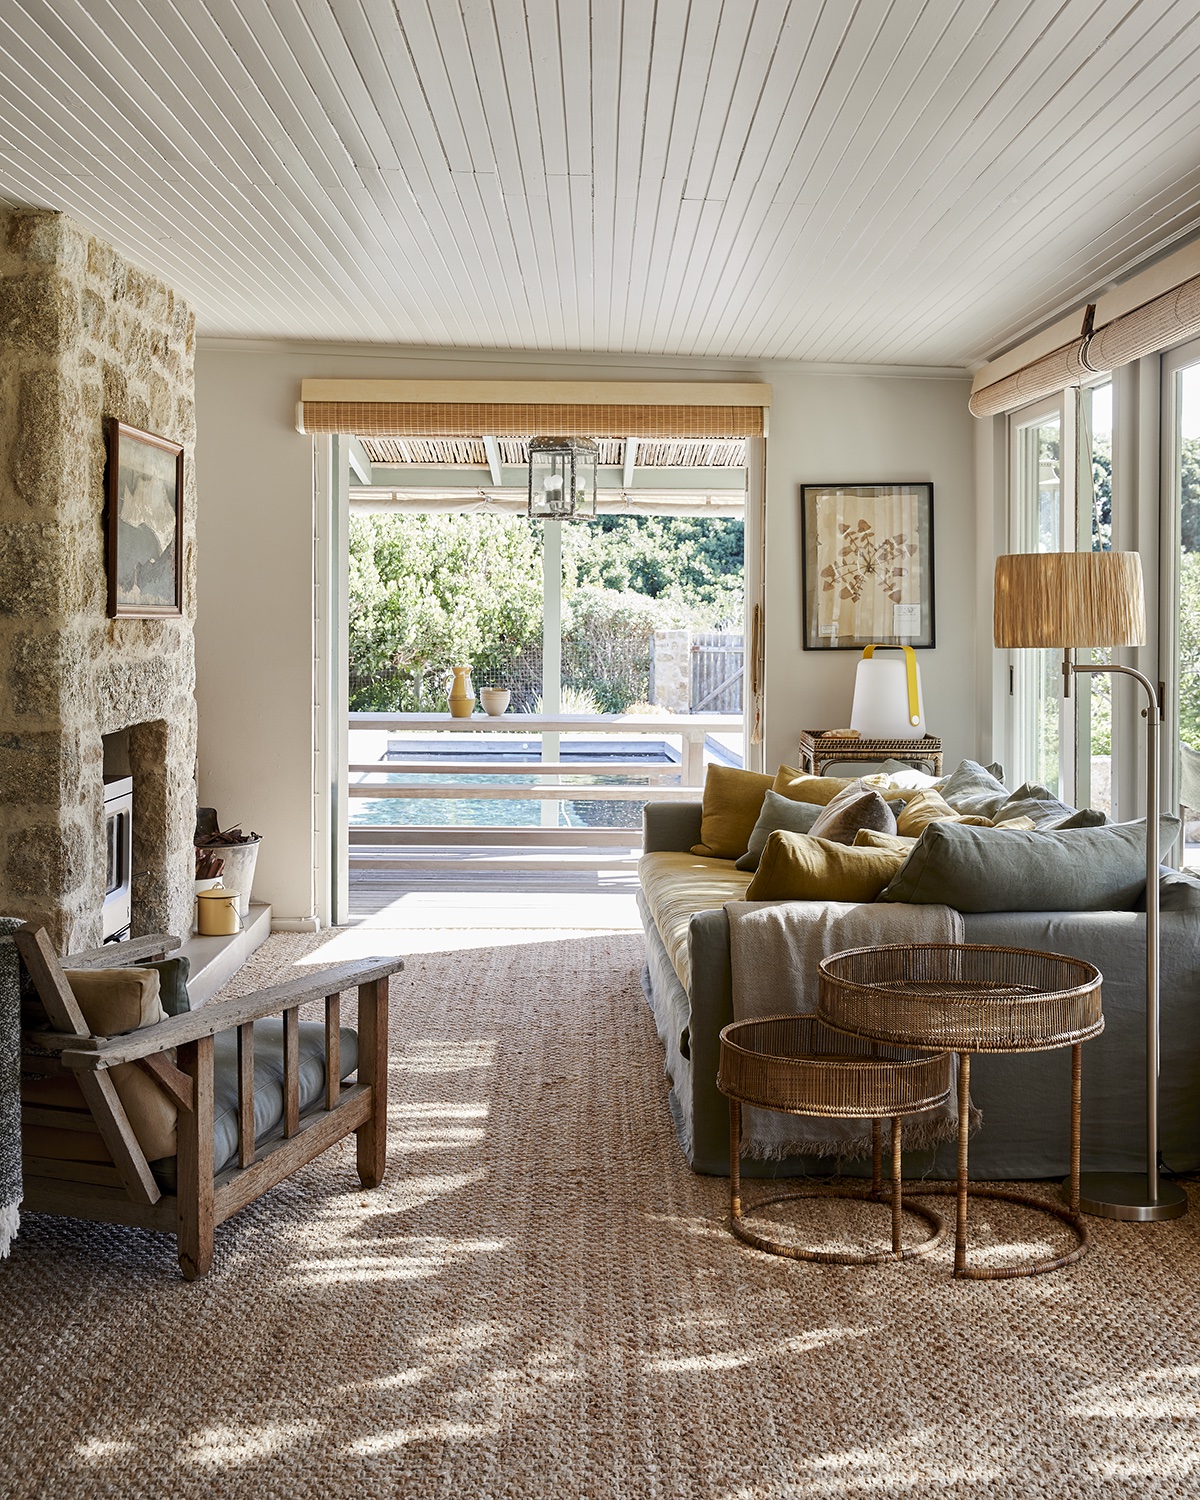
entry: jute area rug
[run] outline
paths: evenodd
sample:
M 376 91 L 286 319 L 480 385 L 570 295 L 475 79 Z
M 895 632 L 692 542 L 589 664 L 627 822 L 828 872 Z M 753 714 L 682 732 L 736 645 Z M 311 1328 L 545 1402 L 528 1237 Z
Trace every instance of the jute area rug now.
M 862 1269 L 813 1267 L 769 1257 L 733 1242 L 725 1227 L 727 1183 L 693 1176 L 681 1160 L 668 1116 L 660 1049 L 638 987 L 640 938 L 595 933 L 412 957 L 393 985 L 390 1174 L 373 1194 L 357 1187 L 350 1144 L 334 1150 L 219 1230 L 216 1266 L 206 1281 L 183 1284 L 164 1236 L 29 1215 L 0 1278 L 0 1490 L 5 1496 L 502 1497 L 720 1497 L 1048 1497 L 1200 1495 L 1200 1211 L 1166 1226 L 1095 1223 L 1097 1249 L 1077 1267 L 1039 1278 L 990 1284 L 953 1283 L 947 1250 L 921 1262 Z M 1036 1250 L 1045 1231 L 1020 1211 L 979 1203 L 972 1217 L 981 1256 L 998 1234 Z M 243 990 L 284 972 L 314 941 L 274 938 L 237 982 Z M 860 1207 L 807 1226 L 830 1238 L 858 1232 Z

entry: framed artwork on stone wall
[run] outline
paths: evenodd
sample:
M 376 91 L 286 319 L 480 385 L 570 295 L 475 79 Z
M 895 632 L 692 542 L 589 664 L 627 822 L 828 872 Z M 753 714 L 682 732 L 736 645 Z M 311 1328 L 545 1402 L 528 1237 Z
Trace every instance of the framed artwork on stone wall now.
M 872 484 L 807 484 L 801 486 L 801 519 L 805 649 L 862 649 L 867 645 L 930 647 L 934 645 L 933 485 L 924 482 Z
M 153 617 L 182 615 L 182 558 L 184 459 L 182 445 L 110 418 L 108 424 L 107 574 L 109 617 Z

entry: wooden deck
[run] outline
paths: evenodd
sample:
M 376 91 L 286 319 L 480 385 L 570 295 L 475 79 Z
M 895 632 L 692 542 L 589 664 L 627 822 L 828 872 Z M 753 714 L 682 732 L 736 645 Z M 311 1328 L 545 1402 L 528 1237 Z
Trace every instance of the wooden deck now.
M 637 890 L 637 854 L 626 851 L 525 851 L 501 848 L 452 849 L 448 851 L 424 850 L 401 854 L 390 848 L 373 857 L 368 850 L 356 850 L 350 877 L 349 922 L 401 926 L 526 925 L 532 928 L 598 924 L 628 927 L 636 924 L 633 900 Z

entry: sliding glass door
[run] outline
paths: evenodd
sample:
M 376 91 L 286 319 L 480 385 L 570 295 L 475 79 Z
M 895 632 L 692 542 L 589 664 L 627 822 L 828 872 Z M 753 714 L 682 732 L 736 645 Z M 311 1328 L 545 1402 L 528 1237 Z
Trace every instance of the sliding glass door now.
M 1200 342 L 1192 342 L 1163 357 L 1164 492 L 1162 549 L 1167 631 L 1165 659 L 1169 666 L 1167 722 L 1178 727 L 1173 746 L 1180 813 L 1184 820 L 1184 838 L 1181 853 L 1183 867 L 1200 868 Z
M 1112 383 L 1107 381 L 1067 392 L 1014 413 L 1010 419 L 1010 548 L 1018 553 L 1109 549 L 1112 544 Z M 1111 731 L 1111 697 L 1108 677 L 1074 679 L 1071 698 L 1063 698 L 1062 651 L 1012 651 L 1007 666 L 1012 705 L 1008 768 L 1014 783 L 1037 781 L 1068 801 L 1108 810 L 1111 805 L 1109 766 Z M 1080 652 L 1080 661 L 1105 659 L 1105 652 Z
M 1073 448 L 1072 415 L 1061 396 L 1014 413 L 1010 421 L 1010 547 L 1013 552 L 1050 552 L 1074 548 L 1075 507 L 1068 499 Z M 1072 762 L 1073 738 L 1061 691 L 1061 653 L 1024 650 L 1010 653 L 1008 668 L 1012 707 L 1010 757 L 1012 782 L 1036 781 L 1060 792 Z

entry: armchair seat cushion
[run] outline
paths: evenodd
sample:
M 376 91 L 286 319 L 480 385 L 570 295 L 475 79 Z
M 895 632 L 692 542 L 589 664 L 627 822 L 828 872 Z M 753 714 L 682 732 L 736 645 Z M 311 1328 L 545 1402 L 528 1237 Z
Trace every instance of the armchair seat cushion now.
M 284 1112 L 283 1018 L 273 1017 L 254 1022 L 254 1106 L 256 1146 L 281 1134 Z M 237 1031 L 225 1031 L 214 1037 L 214 1175 L 237 1160 Z M 320 1021 L 299 1023 L 299 1102 L 301 1113 L 322 1101 L 325 1087 L 325 1027 Z M 359 1038 L 353 1029 L 342 1027 L 340 1031 L 341 1077 L 344 1081 L 357 1070 Z M 175 1158 L 154 1163 L 155 1176 L 165 1189 L 174 1191 L 176 1174 Z

